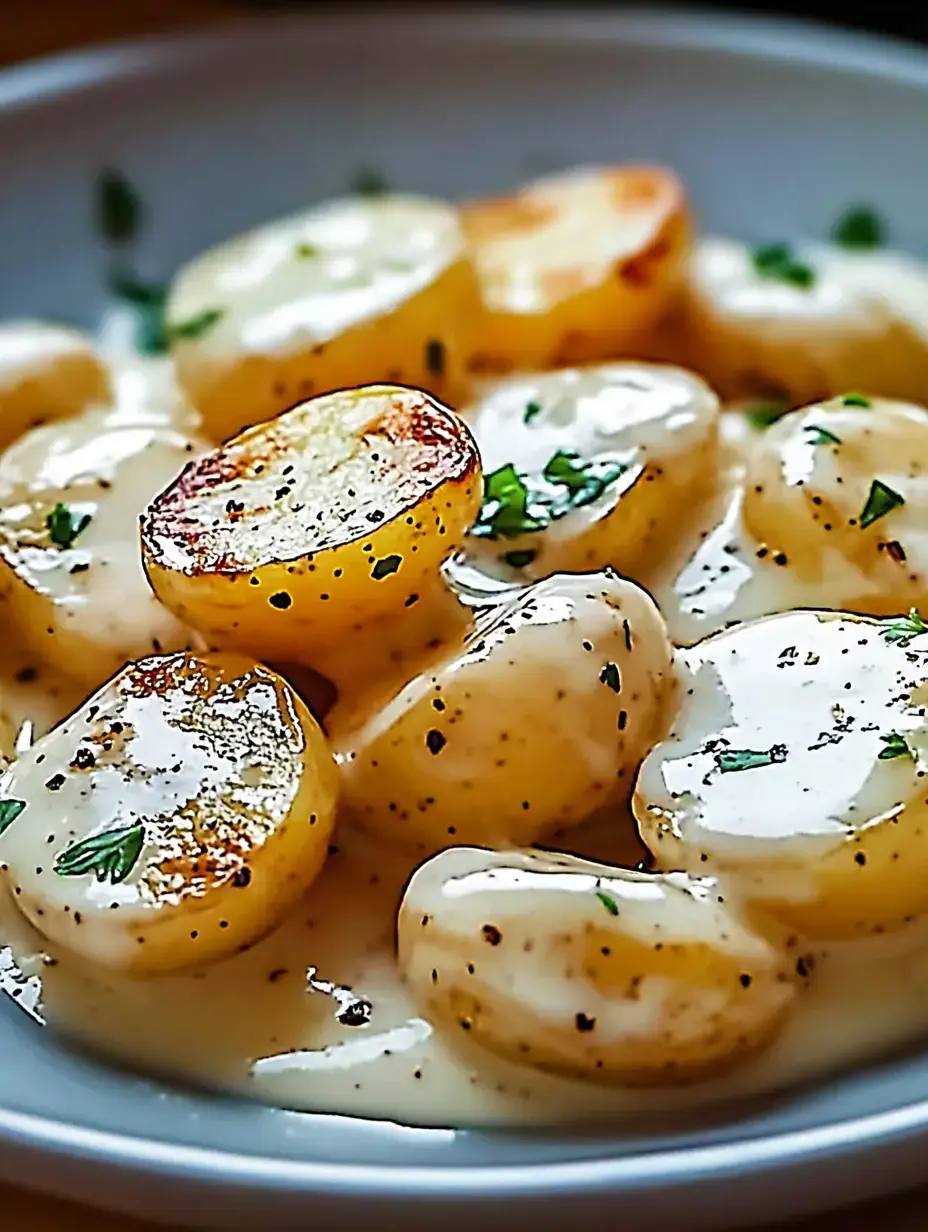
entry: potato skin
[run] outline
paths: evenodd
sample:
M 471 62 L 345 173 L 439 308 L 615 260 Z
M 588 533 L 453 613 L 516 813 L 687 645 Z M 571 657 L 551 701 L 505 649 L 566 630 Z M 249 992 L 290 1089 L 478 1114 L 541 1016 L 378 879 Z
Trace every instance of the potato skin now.
M 166 605 L 217 644 L 250 648 L 262 656 L 307 663 L 322 670 L 316 652 L 380 618 L 402 611 L 462 540 L 480 505 L 480 467 L 476 446 L 464 422 L 423 392 L 395 386 L 367 386 L 335 393 L 295 407 L 268 424 L 254 427 L 191 465 L 149 507 L 141 522 L 144 565 L 154 590 Z

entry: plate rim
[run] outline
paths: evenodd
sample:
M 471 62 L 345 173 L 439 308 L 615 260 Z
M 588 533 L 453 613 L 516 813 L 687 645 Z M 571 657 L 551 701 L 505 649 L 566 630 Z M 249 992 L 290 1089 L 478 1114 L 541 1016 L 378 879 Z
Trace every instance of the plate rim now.
M 34 59 L 0 70 L 0 119 L 142 75 L 155 78 L 172 67 L 220 59 L 294 32 L 337 43 L 357 36 L 362 21 L 364 38 L 408 44 L 514 40 L 539 45 L 604 43 L 713 52 L 798 63 L 811 68 L 844 70 L 928 89 L 928 51 L 903 39 L 834 26 L 808 19 L 733 14 L 727 11 L 635 8 L 617 12 L 558 9 L 537 13 L 462 4 L 433 14 L 404 7 L 387 15 L 371 5 L 351 5 L 332 15 L 267 13 L 198 28 L 106 42 Z M 384 1198 L 511 1197 L 655 1190 L 695 1180 L 724 1184 L 811 1164 L 848 1162 L 859 1155 L 891 1152 L 928 1128 L 928 1099 L 804 1129 L 743 1137 L 715 1144 L 691 1145 L 614 1155 L 615 1139 L 604 1132 L 599 1153 L 582 1160 L 496 1165 L 388 1165 L 291 1159 L 180 1143 L 111 1131 L 0 1106 L 0 1145 L 67 1160 L 132 1169 L 163 1180 L 219 1182 L 229 1190 L 312 1192 L 321 1196 Z

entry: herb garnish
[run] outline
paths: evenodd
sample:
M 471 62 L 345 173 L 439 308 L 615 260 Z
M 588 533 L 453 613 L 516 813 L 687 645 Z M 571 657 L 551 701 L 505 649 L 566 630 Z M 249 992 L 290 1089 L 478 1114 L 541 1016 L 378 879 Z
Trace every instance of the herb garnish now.
M 783 403 L 772 402 L 768 403 L 759 403 L 750 407 L 745 411 L 745 415 L 751 427 L 758 431 L 764 430 L 778 420 L 790 410 L 789 406 Z
M 928 632 L 928 626 L 922 619 L 916 608 L 912 607 L 907 616 L 899 616 L 886 618 L 881 622 L 884 626 L 880 631 L 885 640 L 891 644 L 897 644 L 904 648 L 908 645 L 912 638 Z
M 144 826 L 138 824 L 97 834 L 73 844 L 58 855 L 53 870 L 61 876 L 79 876 L 94 873 L 98 881 L 107 881 L 116 884 L 126 879 L 138 860 L 144 846 Z
M 882 220 L 872 208 L 865 206 L 854 206 L 844 212 L 833 227 L 831 237 L 835 243 L 850 249 L 870 249 L 879 247 L 885 243 L 886 229 Z
M 178 322 L 165 324 L 164 330 L 167 343 L 170 344 L 177 340 L 198 339 L 211 330 L 226 315 L 223 309 L 211 308 Z
M 602 670 L 599 677 L 599 681 L 617 693 L 621 692 L 621 679 L 618 667 L 615 663 L 610 662 L 605 665 Z
M 25 801 L 13 798 L 0 800 L 0 834 L 2 834 L 23 811 L 27 805 Z
M 152 282 L 147 282 L 123 270 L 116 269 L 109 275 L 109 287 L 113 294 L 133 308 L 136 316 L 134 335 L 135 344 L 140 353 L 149 355 L 160 354 L 167 350 L 168 343 L 164 317 L 168 293 L 168 285 Z
M 523 416 L 523 423 L 528 424 L 542 412 L 542 405 L 536 401 L 532 400 L 526 404 Z
M 518 569 L 523 568 L 531 564 L 537 555 L 536 551 L 529 549 L 522 550 L 513 550 L 504 554 L 503 559 L 508 566 Z
M 595 890 L 595 896 L 604 906 L 611 916 L 619 916 L 619 908 L 616 902 L 611 896 L 600 890 Z
M 98 228 L 101 236 L 107 243 L 119 245 L 132 241 L 140 227 L 143 215 L 141 202 L 138 192 L 122 173 L 114 169 L 105 169 L 99 175 L 96 187 L 96 212 Z
M 627 469 L 625 463 L 600 461 L 583 461 L 576 452 L 557 450 L 541 472 L 546 488 L 536 481 L 531 488 L 525 479 L 510 462 L 484 477 L 484 498 L 478 518 L 471 531 L 473 536 L 488 538 L 511 538 L 541 530 L 570 511 L 593 502 Z
M 388 183 L 385 177 L 375 169 L 367 167 L 359 169 L 354 178 L 351 185 L 351 192 L 363 196 L 376 196 L 385 194 L 388 190 Z
M 296 254 L 299 258 L 311 258 L 317 255 L 319 250 L 316 246 L 306 242 L 302 242 L 297 245 L 295 250 Z
M 895 732 L 885 734 L 881 734 L 880 738 L 884 743 L 885 747 L 878 754 L 878 760 L 889 760 L 901 757 L 915 757 L 902 734 Z
M 840 445 L 842 442 L 840 438 L 830 431 L 818 425 L 807 424 L 803 426 L 803 431 L 806 435 L 806 439 L 808 444 L 815 446 L 823 444 L 831 444 Z
M 62 549 L 68 549 L 72 546 L 74 541 L 86 528 L 92 520 L 91 514 L 74 514 L 68 506 L 58 502 L 46 517 L 46 526 L 51 542 Z
M 841 405 L 848 407 L 856 407 L 868 409 L 872 408 L 872 402 L 866 397 L 857 393 L 850 392 L 843 395 L 840 399 Z
M 903 496 L 878 479 L 874 479 L 863 509 L 860 515 L 860 526 L 863 530 L 895 509 L 906 504 Z
M 715 753 L 715 761 L 721 773 L 736 772 L 783 762 L 787 759 L 787 747 L 782 744 L 775 744 L 768 750 L 734 749 L 726 749 Z
M 758 247 L 753 251 L 752 258 L 755 271 L 762 277 L 780 280 L 794 286 L 805 289 L 813 285 L 816 277 L 812 267 L 796 258 L 789 243 L 778 242 Z

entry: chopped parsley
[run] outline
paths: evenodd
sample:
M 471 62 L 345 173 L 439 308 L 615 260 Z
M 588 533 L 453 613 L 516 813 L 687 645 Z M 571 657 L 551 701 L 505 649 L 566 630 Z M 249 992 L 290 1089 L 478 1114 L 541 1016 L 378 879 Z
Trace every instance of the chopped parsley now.
M 878 754 L 878 760 L 890 760 L 902 757 L 915 757 L 903 736 L 896 732 L 892 732 L 879 736 L 885 747 Z
M 886 618 L 881 622 L 884 626 L 881 630 L 882 635 L 889 644 L 897 644 L 904 648 L 908 645 L 912 638 L 928 632 L 928 626 L 922 619 L 916 608 L 912 607 L 907 616 L 899 616 Z
M 9 827 L 24 810 L 26 806 L 26 801 L 11 798 L 0 801 L 0 835 Z
M 168 344 L 178 340 L 191 340 L 200 338 L 211 330 L 225 315 L 224 310 L 216 308 L 211 308 L 176 323 L 169 323 L 165 325 L 165 334 Z
M 388 190 L 388 183 L 385 177 L 375 169 L 368 167 L 358 170 L 351 183 L 351 192 L 363 196 L 377 196 L 385 194 Z
M 523 568 L 531 564 L 537 555 L 536 551 L 529 549 L 522 550 L 513 550 L 504 554 L 503 559 L 508 566 L 518 569 Z
M 761 246 L 754 249 L 752 256 L 754 269 L 761 277 L 775 279 L 803 289 L 811 287 L 815 280 L 815 274 L 811 266 L 797 259 L 788 243 L 779 242 Z
M 886 239 L 886 230 L 884 222 L 871 207 L 861 205 L 848 208 L 839 218 L 832 229 L 831 238 L 836 244 L 849 249 L 871 249 L 882 246 Z
M 399 568 L 402 562 L 402 556 L 395 554 L 377 560 L 371 572 L 371 577 L 375 580 L 380 580 L 396 572 Z
M 903 496 L 878 479 L 874 479 L 863 509 L 860 515 L 860 526 L 863 530 L 895 509 L 906 504 Z
M 142 354 L 153 355 L 165 352 L 168 344 L 165 316 L 168 288 L 165 284 L 144 281 L 125 271 L 115 270 L 110 274 L 109 287 L 114 295 L 133 308 L 135 314 L 134 339 L 135 345 Z
M 317 256 L 319 251 L 316 246 L 306 242 L 297 243 L 295 251 L 298 258 L 311 258 Z
M 144 845 L 144 827 L 140 824 L 130 826 L 93 835 L 70 846 L 58 855 L 53 870 L 60 875 L 69 877 L 95 874 L 98 881 L 109 881 L 114 884 L 124 881 L 138 861 Z
M 850 392 L 841 396 L 840 401 L 841 405 L 845 407 L 854 407 L 868 409 L 872 408 L 872 402 L 862 394 Z
M 808 424 L 803 426 L 803 431 L 806 436 L 806 440 L 808 444 L 815 446 L 823 444 L 829 444 L 840 445 L 842 442 L 840 438 L 830 431 L 819 425 Z
M 76 514 L 67 506 L 58 501 L 46 518 L 46 525 L 51 543 L 63 549 L 68 549 L 72 546 L 75 539 L 83 532 L 92 520 L 91 514 Z
M 603 891 L 595 890 L 595 896 L 612 916 L 619 916 L 619 909 L 618 905 L 612 897 Z
M 621 679 L 619 669 L 615 663 L 610 662 L 605 665 L 602 670 L 599 677 L 600 682 L 604 684 L 616 693 L 621 693 Z
M 127 244 L 134 239 L 142 224 L 143 212 L 140 196 L 132 184 L 119 170 L 105 169 L 99 175 L 96 185 L 96 216 L 99 233 L 107 243 L 117 245 Z
M 575 509 L 593 502 L 628 468 L 624 463 L 604 461 L 585 461 L 572 451 L 557 450 L 547 462 L 539 479 L 532 478 L 531 486 L 510 462 L 484 477 L 484 498 L 478 518 L 470 534 L 492 539 L 509 538 L 542 530 L 555 520 Z
M 542 405 L 536 401 L 532 400 L 526 404 L 523 415 L 523 421 L 526 425 L 530 423 L 542 412 Z
M 760 403 L 753 405 L 746 409 L 745 416 L 751 427 L 757 431 L 763 431 L 787 413 L 790 409 L 787 404 L 776 402 Z
M 746 770 L 784 762 L 787 757 L 787 747 L 782 744 L 775 744 L 768 750 L 734 749 L 726 749 L 715 753 L 715 760 L 721 774 Z

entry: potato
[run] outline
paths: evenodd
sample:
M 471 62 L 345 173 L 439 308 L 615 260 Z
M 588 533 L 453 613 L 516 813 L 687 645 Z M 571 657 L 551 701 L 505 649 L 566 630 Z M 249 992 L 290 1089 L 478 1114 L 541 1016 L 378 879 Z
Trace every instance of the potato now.
M 770 1042 L 784 1020 L 796 993 L 784 954 L 754 932 L 739 909 L 713 880 L 638 873 L 567 856 L 456 847 L 433 858 L 415 872 L 402 901 L 398 927 L 400 967 L 423 1013 L 441 1025 L 517 1063 L 570 1076 L 631 1086 L 667 1085 L 708 1077 L 745 1059 Z
M 317 398 L 243 434 L 193 464 L 152 503 L 141 521 L 144 564 L 156 593 L 178 618 L 202 630 L 212 644 L 242 646 L 265 658 L 306 663 L 326 674 L 325 652 L 383 617 L 401 614 L 437 576 L 441 562 L 461 543 L 479 505 L 480 468 L 476 447 L 464 422 L 422 392 L 391 386 L 370 386 Z
M 72 328 L 36 321 L 15 321 L 0 325 L 0 450 L 4 449 L 29 429 L 46 422 L 76 415 L 92 405 L 109 401 L 111 390 L 108 369 L 95 350 L 91 338 Z
M 155 424 L 112 426 L 108 410 L 93 411 L 30 431 L 0 457 L 0 596 L 5 620 L 32 655 L 85 685 L 95 686 L 130 659 L 155 651 L 189 646 L 191 635 L 151 593 L 139 559 L 137 519 L 148 498 L 180 470 L 202 443 L 195 438 Z
M 641 758 L 660 735 L 675 691 L 672 656 L 662 619 L 647 593 L 609 571 L 601 574 L 555 575 L 480 613 L 474 632 L 459 646 L 439 653 L 432 665 L 359 726 L 346 725 L 339 705 L 327 718 L 327 728 L 337 752 L 345 817 L 388 842 L 414 851 L 431 851 L 458 843 L 528 845 L 556 829 L 582 821 L 598 808 L 627 799 Z
M 485 474 L 485 499 L 482 514 L 467 543 L 474 561 L 492 572 L 538 578 L 557 571 L 598 569 L 608 564 L 633 575 L 644 564 L 652 566 L 679 527 L 679 508 L 691 505 L 717 481 L 718 400 L 700 379 L 676 368 L 623 362 L 508 378 L 494 385 L 466 414 L 478 442 Z
M 464 229 L 473 249 L 485 307 L 482 334 L 470 364 L 474 371 L 489 373 L 561 366 L 637 353 L 636 342 L 666 313 L 680 291 L 689 241 L 689 220 L 682 186 L 671 172 L 657 166 L 579 168 L 531 183 L 512 196 L 468 202 L 463 208 Z
M 895 928 L 928 911 L 928 816 L 923 777 L 928 766 L 928 731 L 925 720 L 926 685 L 924 625 L 916 617 L 878 621 L 839 612 L 798 611 L 736 627 L 682 653 L 693 675 L 671 735 L 644 760 L 632 805 L 643 837 L 661 867 L 725 876 L 727 883 L 784 925 L 812 938 L 848 938 Z
M 203 416 L 204 431 L 222 441 L 243 428 L 268 419 L 312 395 L 366 383 L 389 382 L 424 388 L 454 404 L 466 394 L 465 362 L 479 318 L 480 297 L 475 273 L 466 251 L 456 208 L 427 198 L 388 195 L 332 201 L 259 228 L 201 255 L 178 274 L 166 310 L 179 384 Z
M 238 951 L 272 930 L 314 879 L 324 863 L 335 816 L 337 775 L 323 734 L 295 693 L 269 669 L 239 655 L 155 656 L 127 666 L 80 709 L 18 758 L 0 782 L 0 859 L 18 906 L 41 933 L 91 962 L 134 974 L 150 974 L 210 962 Z

